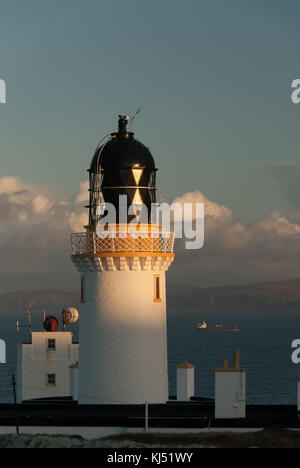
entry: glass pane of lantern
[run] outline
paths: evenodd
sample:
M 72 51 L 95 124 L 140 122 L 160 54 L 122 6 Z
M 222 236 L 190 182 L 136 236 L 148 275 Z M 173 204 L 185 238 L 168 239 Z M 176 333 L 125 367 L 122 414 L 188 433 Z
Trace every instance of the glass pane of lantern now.
M 134 168 L 133 170 L 132 168 L 132 171 L 134 178 L 135 181 L 137 186 L 140 184 L 141 176 L 142 178 L 143 169 L 138 169 Z
M 136 190 L 133 200 L 132 204 L 135 205 L 139 205 L 143 204 L 143 200 L 141 196 L 140 190 Z

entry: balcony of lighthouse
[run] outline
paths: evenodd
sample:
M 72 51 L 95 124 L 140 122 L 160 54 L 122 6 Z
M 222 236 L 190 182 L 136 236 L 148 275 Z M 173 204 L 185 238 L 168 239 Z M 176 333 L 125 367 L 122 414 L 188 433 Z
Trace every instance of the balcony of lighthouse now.
M 170 232 L 161 232 L 159 225 L 145 225 L 129 226 L 115 225 L 104 231 L 98 232 L 93 232 L 89 231 L 84 233 L 76 233 L 72 234 L 72 256 L 105 255 L 111 253 L 156 253 L 172 254 L 174 249 L 174 233 Z
M 72 245 L 72 259 L 77 269 L 83 272 L 96 270 L 101 271 L 114 270 L 133 270 L 157 270 L 167 271 L 174 259 L 174 233 L 170 232 L 162 232 L 160 226 L 151 224 L 147 225 L 120 225 L 111 225 L 102 231 L 94 231 L 88 225 L 87 232 L 81 233 L 75 233 L 71 235 Z

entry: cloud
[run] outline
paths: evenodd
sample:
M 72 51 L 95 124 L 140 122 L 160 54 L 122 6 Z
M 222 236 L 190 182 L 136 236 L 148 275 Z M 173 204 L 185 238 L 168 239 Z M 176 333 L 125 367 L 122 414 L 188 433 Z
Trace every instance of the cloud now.
M 192 192 L 188 192 L 181 196 L 174 199 L 171 203 L 179 203 L 183 207 L 185 203 L 191 203 L 194 205 L 197 203 L 201 203 L 205 205 L 205 214 L 206 218 L 209 217 L 216 221 L 222 222 L 222 223 L 230 221 L 232 217 L 232 211 L 226 207 L 211 201 L 204 195 L 199 191 Z M 193 212 L 193 219 L 195 219 L 195 209 Z
M 34 197 L 32 201 L 32 205 L 34 213 L 46 215 L 50 210 L 53 206 L 53 203 L 46 197 L 42 195 L 38 195 Z
M 213 211 L 213 216 L 209 210 L 205 219 L 205 246 L 199 251 L 188 251 L 184 249 L 184 241 L 178 241 L 176 246 L 177 256 L 174 266 L 169 273 L 170 277 L 173 281 L 178 281 L 182 272 L 191 284 L 203 287 L 212 285 L 233 284 L 271 280 L 278 280 L 300 276 L 300 268 L 297 257 L 300 252 L 300 225 L 291 221 L 279 212 L 273 213 L 265 219 L 248 225 L 233 221 L 230 210 L 216 204 Z
M 86 211 L 78 213 L 74 212 L 71 213 L 68 219 L 68 223 L 71 231 L 76 232 L 82 232 L 83 230 L 83 226 L 86 226 L 88 223 L 88 214 L 87 209 Z
M 66 199 L 59 199 L 45 187 L 27 184 L 14 177 L 2 177 L 0 181 L 0 280 L 1 291 L 19 289 L 77 285 L 80 278 L 70 260 L 71 251 L 70 238 L 71 232 L 82 232 L 88 221 L 88 211 L 84 206 L 86 201 L 88 184 L 84 181 L 79 185 L 78 192 Z M 299 257 L 300 253 L 300 225 L 280 212 L 271 213 L 268 217 L 248 225 L 236 221 L 230 208 L 209 199 L 198 190 L 177 197 L 172 201 L 182 204 L 189 202 L 205 203 L 205 244 L 203 249 L 190 251 L 185 249 L 185 241 L 176 240 L 176 259 L 168 274 L 169 282 L 186 282 L 201 287 L 228 283 L 237 284 L 267 280 L 284 279 L 300 275 Z
M 9 176 L 7 176 L 0 179 L 0 194 L 7 194 L 16 193 L 20 191 L 24 185 L 22 187 L 22 185 L 18 178 Z
M 77 278 L 75 270 L 70 261 L 71 248 L 70 243 L 70 234 L 72 230 L 83 231 L 83 222 L 88 211 L 79 204 L 79 196 L 82 192 L 82 186 L 80 186 L 78 193 L 66 200 L 58 200 L 54 194 L 49 194 L 48 188 L 24 183 L 15 177 L 2 177 L 0 181 L 0 280 L 1 290 L 12 289 L 17 289 L 29 287 L 47 287 L 70 284 Z
M 80 183 L 80 187 L 79 192 L 76 197 L 75 202 L 78 204 L 80 204 L 89 200 L 89 181 L 85 181 Z

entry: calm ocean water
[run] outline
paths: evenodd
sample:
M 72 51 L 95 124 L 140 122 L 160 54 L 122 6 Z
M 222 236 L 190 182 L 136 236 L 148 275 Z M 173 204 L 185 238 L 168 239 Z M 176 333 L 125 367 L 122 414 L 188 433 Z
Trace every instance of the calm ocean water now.
M 214 376 L 213 369 L 221 365 L 222 358 L 227 357 L 231 360 L 233 350 L 238 349 L 241 353 L 241 366 L 248 368 L 247 381 L 247 402 L 251 404 L 296 404 L 296 382 L 300 377 L 300 365 L 294 365 L 291 360 L 291 343 L 295 338 L 300 338 L 300 311 L 261 312 L 243 311 L 237 312 L 191 311 L 181 312 L 169 310 L 168 315 L 168 334 L 170 393 L 174 395 L 176 391 L 176 365 L 184 360 L 188 360 L 196 366 L 196 393 L 201 396 L 214 398 Z M 26 323 L 26 314 L 6 313 L 1 313 L 0 322 L 0 338 L 5 340 L 7 344 L 7 365 L 0 365 L 0 402 L 12 402 L 11 374 L 16 373 L 16 355 L 17 343 L 29 337 L 26 330 L 22 330 L 18 335 L 16 331 L 16 320 L 20 318 Z M 202 320 L 206 320 L 210 326 L 219 323 L 227 325 L 240 324 L 241 332 L 237 333 L 224 332 L 206 333 L 198 333 L 195 327 L 196 323 Z M 41 329 L 42 314 L 33 313 L 33 328 L 37 331 Z

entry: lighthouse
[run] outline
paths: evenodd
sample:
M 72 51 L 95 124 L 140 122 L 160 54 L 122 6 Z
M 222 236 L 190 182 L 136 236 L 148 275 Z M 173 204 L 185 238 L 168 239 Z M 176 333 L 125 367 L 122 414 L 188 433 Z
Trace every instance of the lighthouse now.
M 156 202 L 156 178 L 157 170 L 152 153 L 127 130 L 128 116 L 120 116 L 118 131 L 112 134 L 96 149 L 89 171 L 90 186 L 89 223 L 84 232 L 72 234 L 72 260 L 81 277 L 80 343 L 79 356 L 79 385 L 78 392 L 80 404 L 127 404 L 164 403 L 169 399 L 168 378 L 166 309 L 166 273 L 174 259 L 174 235 L 170 232 L 162 232 L 160 225 L 152 217 L 151 208 Z M 110 207 L 114 207 L 116 222 L 103 222 Z M 142 206 L 147 214 L 142 216 L 137 208 Z

